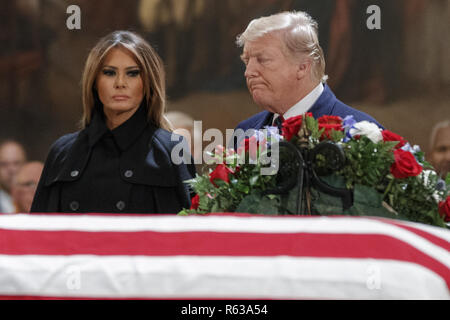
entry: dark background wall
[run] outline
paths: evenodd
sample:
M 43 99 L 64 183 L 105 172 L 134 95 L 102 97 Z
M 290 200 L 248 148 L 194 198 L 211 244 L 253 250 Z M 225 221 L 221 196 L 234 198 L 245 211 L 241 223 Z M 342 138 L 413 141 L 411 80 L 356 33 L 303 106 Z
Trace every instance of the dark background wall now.
M 26 145 L 31 158 L 44 160 L 50 145 L 60 135 L 77 130 L 77 123 L 81 115 L 81 97 L 80 82 L 83 65 L 89 51 L 99 38 L 112 30 L 123 29 L 137 31 L 155 47 L 164 60 L 168 76 L 169 110 L 181 110 L 204 122 L 202 128 L 234 128 L 238 122 L 259 111 L 246 91 L 242 64 L 239 59 L 240 51 L 234 44 L 237 35 L 243 31 L 251 19 L 285 10 L 305 10 L 319 22 L 320 40 L 326 55 L 329 84 L 341 100 L 374 116 L 387 127 L 426 149 L 432 125 L 443 118 L 450 118 L 450 48 L 450 1 L 446 0 L 242 0 L 136 0 L 132 1 L 100 0 L 93 1 L 83 0 L 0 0 L 0 139 L 10 137 L 18 139 Z M 382 30 L 367 30 L 367 6 L 377 4 L 381 8 Z M 81 9 L 81 30 L 69 30 L 66 26 L 67 6 L 77 4 Z

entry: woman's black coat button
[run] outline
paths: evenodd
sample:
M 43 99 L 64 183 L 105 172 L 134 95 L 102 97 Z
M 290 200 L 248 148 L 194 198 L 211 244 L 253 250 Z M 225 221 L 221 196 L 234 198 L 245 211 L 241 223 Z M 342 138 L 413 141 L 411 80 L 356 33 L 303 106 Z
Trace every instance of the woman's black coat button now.
M 70 173 L 71 177 L 77 177 L 79 175 L 79 171 L 78 170 L 74 170 Z
M 79 202 L 76 201 L 72 201 L 69 206 L 71 207 L 69 208 L 73 211 L 77 211 L 79 208 Z
M 125 170 L 124 176 L 127 178 L 131 178 L 133 175 L 134 174 L 132 170 L 127 170 L 126 172 Z
M 118 201 L 116 204 L 116 208 L 121 211 L 124 210 L 125 206 L 125 202 L 123 201 Z

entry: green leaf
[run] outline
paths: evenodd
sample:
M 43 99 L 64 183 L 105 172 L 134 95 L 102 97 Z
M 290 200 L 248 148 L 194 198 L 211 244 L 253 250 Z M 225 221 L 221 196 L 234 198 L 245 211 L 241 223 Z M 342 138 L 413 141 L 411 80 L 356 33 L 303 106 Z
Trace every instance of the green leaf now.
M 331 130 L 331 134 L 330 135 L 333 141 L 336 142 L 342 141 L 345 136 L 345 133 L 341 131 L 335 130 Z
M 318 122 L 312 117 L 306 117 L 306 121 L 307 129 L 313 132 L 317 132 L 318 130 Z
M 259 175 L 255 175 L 251 177 L 249 181 L 250 185 L 250 186 L 254 186 L 258 181 L 259 179 Z
M 257 193 L 252 193 L 244 198 L 238 206 L 234 212 L 249 213 L 253 213 L 258 214 L 256 213 L 267 215 L 277 215 L 278 213 L 279 202 L 277 198 L 270 198 L 266 196 L 262 196 L 261 194 Z

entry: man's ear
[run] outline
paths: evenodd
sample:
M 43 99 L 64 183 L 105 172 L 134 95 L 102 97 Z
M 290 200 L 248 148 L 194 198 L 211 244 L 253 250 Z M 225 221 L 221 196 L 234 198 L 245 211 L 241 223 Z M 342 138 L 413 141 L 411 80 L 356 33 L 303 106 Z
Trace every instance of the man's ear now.
M 297 65 L 297 79 L 300 80 L 304 78 L 305 76 L 309 76 L 311 68 L 311 62 L 309 59 L 305 59 Z

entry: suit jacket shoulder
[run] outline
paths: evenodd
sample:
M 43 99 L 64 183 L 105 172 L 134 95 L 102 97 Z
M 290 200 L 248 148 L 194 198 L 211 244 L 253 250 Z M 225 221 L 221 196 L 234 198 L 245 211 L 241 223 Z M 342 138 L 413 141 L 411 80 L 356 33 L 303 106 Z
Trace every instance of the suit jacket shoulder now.
M 339 116 L 344 119 L 347 116 L 352 115 L 357 122 L 364 121 L 368 121 L 377 124 L 380 128 L 384 129 L 384 127 L 375 119 L 371 116 L 359 110 L 353 108 L 345 104 L 338 99 L 336 97 L 329 87 L 325 83 L 323 93 L 315 103 L 310 109 L 309 112 L 311 112 L 316 119 L 324 115 L 330 115 Z
M 265 126 L 269 125 L 274 114 L 268 111 L 263 111 L 239 123 L 236 129 L 243 129 L 244 131 L 250 129 L 257 129 L 257 130 L 261 129 Z

